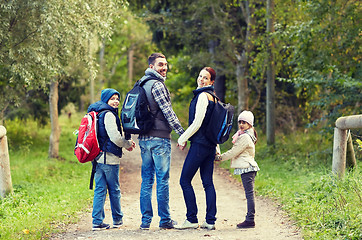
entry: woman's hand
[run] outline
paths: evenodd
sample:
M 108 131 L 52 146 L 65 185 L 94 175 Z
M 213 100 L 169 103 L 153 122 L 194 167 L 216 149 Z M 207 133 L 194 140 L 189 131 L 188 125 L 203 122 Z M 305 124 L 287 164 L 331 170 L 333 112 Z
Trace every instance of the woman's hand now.
M 187 143 L 186 141 L 184 145 L 177 144 L 177 146 L 180 150 L 184 150 L 187 145 Z

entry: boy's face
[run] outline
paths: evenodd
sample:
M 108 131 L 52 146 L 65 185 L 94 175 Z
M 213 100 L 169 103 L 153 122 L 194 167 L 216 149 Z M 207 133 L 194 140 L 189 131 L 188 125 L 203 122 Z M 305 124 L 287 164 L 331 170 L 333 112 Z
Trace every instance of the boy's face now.
M 161 76 L 166 77 L 166 74 L 168 69 L 167 60 L 164 58 L 159 58 L 161 57 L 157 58 L 156 59 L 154 63 L 150 65 L 150 68 L 158 72 Z
M 107 104 L 114 108 L 118 108 L 119 104 L 119 99 L 118 94 L 114 94 L 108 101 Z

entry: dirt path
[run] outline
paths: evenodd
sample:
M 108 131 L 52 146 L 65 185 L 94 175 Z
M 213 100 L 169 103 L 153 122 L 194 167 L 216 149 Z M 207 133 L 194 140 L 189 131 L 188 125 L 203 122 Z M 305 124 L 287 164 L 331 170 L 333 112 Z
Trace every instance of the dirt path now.
M 132 152 L 126 152 L 122 160 L 121 167 L 121 189 L 122 193 L 121 204 L 124 215 L 124 225 L 119 229 L 113 229 L 93 232 L 91 229 L 91 209 L 87 212 L 77 224 L 68 226 L 65 233 L 54 236 L 52 239 L 133 239 L 137 240 L 144 239 L 171 239 L 175 240 L 184 239 L 225 239 L 229 240 L 238 239 L 246 240 L 269 239 L 275 240 L 280 239 L 302 239 L 299 232 L 278 208 L 276 204 L 270 200 L 258 197 L 256 199 L 256 227 L 253 229 L 241 230 L 236 228 L 236 224 L 244 220 L 246 209 L 246 200 L 241 184 L 231 178 L 228 172 L 223 169 L 215 167 L 214 180 L 217 196 L 217 213 L 216 230 L 210 231 L 202 229 L 186 230 L 159 230 L 158 226 L 159 220 L 157 213 L 157 207 L 155 197 L 155 188 L 153 194 L 154 217 L 149 231 L 145 230 L 139 230 L 139 226 L 141 222 L 141 216 L 139 206 L 139 195 L 141 179 L 140 174 L 141 159 L 140 155 L 139 146 Z M 183 162 L 188 150 L 181 152 L 173 142 L 172 149 L 172 157 L 170 187 L 170 203 L 171 215 L 173 219 L 180 223 L 184 222 L 186 211 L 181 188 L 179 185 L 179 179 Z M 205 211 L 205 197 L 200 178 L 199 173 L 197 173 L 193 181 L 193 185 L 195 190 L 198 204 L 199 212 L 198 216 L 200 224 L 204 221 Z M 108 198 L 106 204 L 106 216 L 105 223 L 112 224 L 111 213 Z

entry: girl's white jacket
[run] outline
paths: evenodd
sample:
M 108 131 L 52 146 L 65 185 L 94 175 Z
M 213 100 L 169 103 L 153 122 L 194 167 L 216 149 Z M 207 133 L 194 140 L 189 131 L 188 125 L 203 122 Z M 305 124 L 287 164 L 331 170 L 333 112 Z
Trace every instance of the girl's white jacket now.
M 251 166 L 257 167 L 258 165 L 254 158 L 255 158 L 255 145 L 252 139 L 254 135 L 253 131 L 248 131 L 248 133 L 244 133 L 239 136 L 231 149 L 221 155 L 222 160 L 220 161 L 224 161 L 230 159 L 231 159 L 231 163 L 230 167 L 233 168 L 248 168 Z

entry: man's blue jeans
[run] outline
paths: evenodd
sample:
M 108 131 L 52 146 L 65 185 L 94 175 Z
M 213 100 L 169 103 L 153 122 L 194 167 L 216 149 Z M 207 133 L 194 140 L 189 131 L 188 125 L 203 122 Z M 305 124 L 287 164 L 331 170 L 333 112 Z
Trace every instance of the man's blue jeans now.
M 216 193 L 213 182 L 213 177 L 214 161 L 215 157 L 216 147 L 211 147 L 205 146 L 201 144 L 191 142 L 191 146 L 188 153 L 183 166 L 180 179 L 180 184 L 183 191 L 184 198 L 187 210 L 186 216 L 188 221 L 192 223 L 197 223 L 198 221 L 197 214 L 198 210 L 197 206 L 195 193 L 191 182 L 198 169 L 200 169 L 200 174 L 206 197 L 206 215 L 205 219 L 208 224 L 214 224 L 216 219 Z
M 157 186 L 156 193 L 157 191 L 158 214 L 160 218 L 160 225 L 167 223 L 171 221 L 169 206 L 169 174 L 171 158 L 171 144 L 170 139 L 158 138 L 156 137 L 150 140 L 140 140 L 139 145 L 141 150 L 142 164 L 142 168 L 141 172 L 142 180 L 140 196 L 140 207 L 142 215 L 142 223 L 145 225 L 150 225 L 153 215 L 152 205 L 151 201 L 152 197 L 152 189 L 154 181 L 154 176 L 156 175 Z
M 119 165 L 112 165 L 97 163 L 96 171 L 95 176 L 95 185 L 93 205 L 93 210 L 92 214 L 93 220 L 93 225 L 98 225 L 102 224 L 105 217 L 104 206 L 107 192 L 107 188 L 108 189 L 113 221 L 113 225 L 118 223 L 123 219 L 123 214 L 121 210 L 121 206 L 120 202 L 121 196 L 119 180 Z

